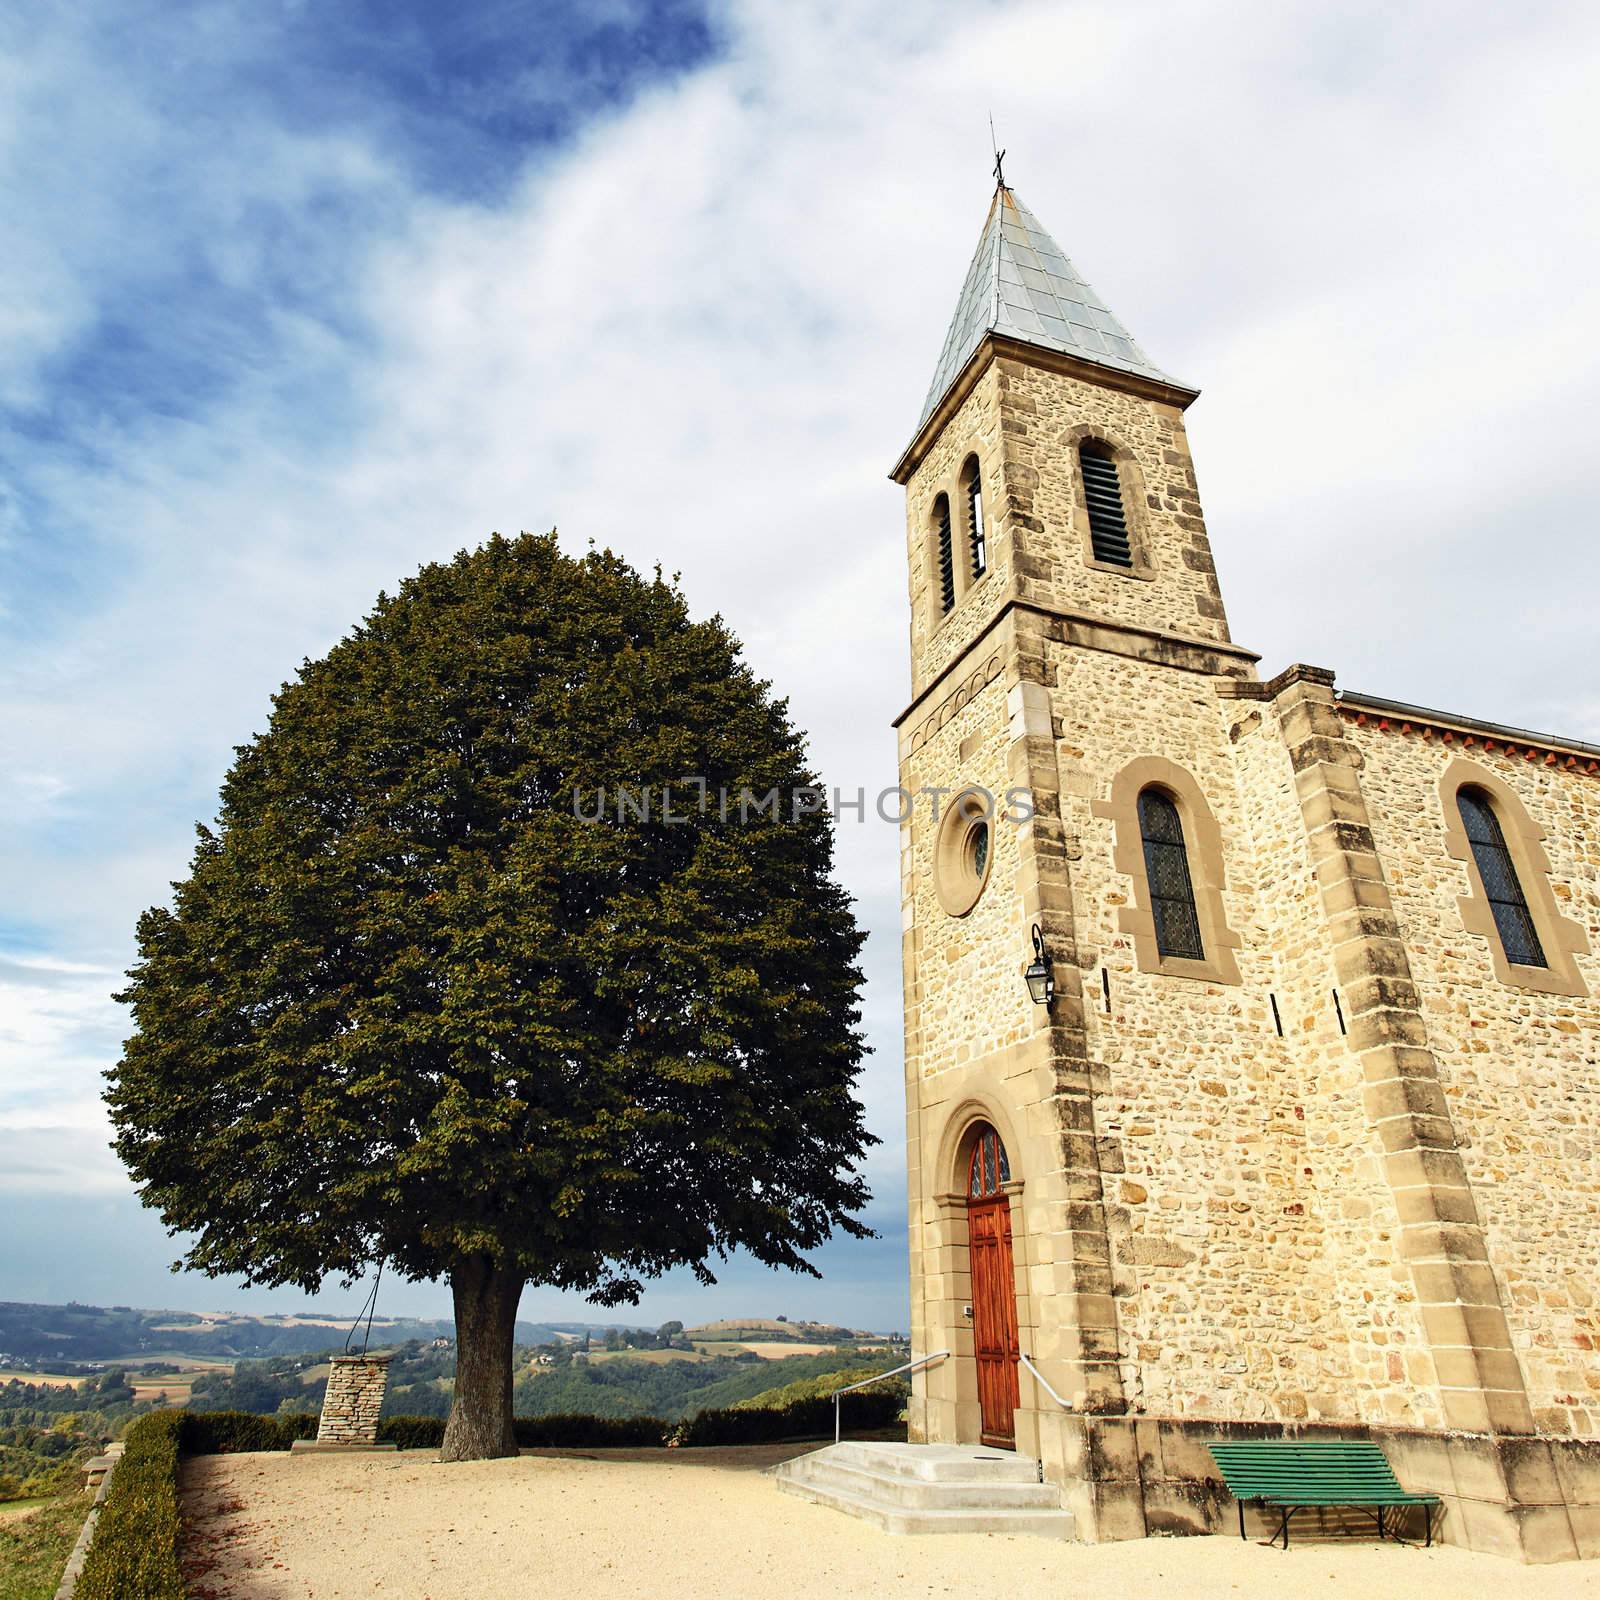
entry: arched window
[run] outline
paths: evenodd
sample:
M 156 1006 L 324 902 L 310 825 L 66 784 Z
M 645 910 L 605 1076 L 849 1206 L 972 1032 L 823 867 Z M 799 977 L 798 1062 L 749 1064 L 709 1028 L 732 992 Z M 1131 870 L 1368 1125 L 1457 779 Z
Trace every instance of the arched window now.
M 1205 955 L 1199 924 L 1181 818 L 1173 799 L 1160 788 L 1146 787 L 1138 797 L 1138 813 L 1158 954 L 1162 956 L 1202 961 Z
M 992 1127 L 984 1126 L 972 1150 L 969 1169 L 968 1196 L 973 1199 L 984 1198 L 999 1193 L 1001 1186 L 1011 1180 L 1008 1157 L 1003 1143 Z
M 987 567 L 987 556 L 980 467 L 975 455 L 967 463 L 962 477 L 967 501 L 970 569 L 974 581 L 983 577 Z
M 950 508 L 947 496 L 941 494 L 934 504 L 934 522 L 937 533 L 941 608 L 943 613 L 948 613 L 953 609 L 956 597 L 954 560 Z
M 1507 961 L 1532 968 L 1549 966 L 1498 817 L 1485 790 L 1465 785 L 1457 791 L 1457 805 Z
M 1087 441 L 1080 446 L 1079 457 L 1090 528 L 1092 554 L 1096 561 L 1132 569 L 1133 559 L 1118 467 L 1106 447 L 1093 441 Z

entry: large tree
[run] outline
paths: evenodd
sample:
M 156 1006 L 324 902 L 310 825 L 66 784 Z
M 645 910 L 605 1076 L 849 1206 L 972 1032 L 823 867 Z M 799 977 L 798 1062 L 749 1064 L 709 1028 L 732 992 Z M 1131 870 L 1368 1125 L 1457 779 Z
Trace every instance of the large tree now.
M 800 737 L 720 620 L 693 621 L 675 583 L 645 580 L 609 552 L 566 558 L 553 537 L 521 536 L 426 567 L 276 696 L 268 730 L 237 750 L 214 827 L 201 827 L 190 876 L 138 923 L 139 957 L 124 995 L 136 1024 L 107 1090 L 120 1155 L 170 1230 L 192 1234 L 181 1265 L 309 1291 L 385 1260 L 411 1280 L 449 1279 L 459 1337 L 456 1395 L 443 1450 L 447 1460 L 511 1453 L 511 1349 L 518 1298 L 528 1282 L 584 1291 L 602 1305 L 638 1300 L 642 1279 L 685 1263 L 704 1281 L 732 1247 L 798 1272 L 834 1228 L 862 1236 L 864 1125 L 853 1091 L 860 1067 L 858 928 L 832 869 L 832 820 L 817 809 Z

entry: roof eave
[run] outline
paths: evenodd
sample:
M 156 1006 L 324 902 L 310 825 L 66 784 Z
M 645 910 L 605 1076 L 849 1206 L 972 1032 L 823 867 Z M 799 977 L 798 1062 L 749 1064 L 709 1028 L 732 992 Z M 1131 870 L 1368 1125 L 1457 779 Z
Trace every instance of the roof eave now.
M 1404 724 L 1414 724 L 1504 744 L 1522 746 L 1590 761 L 1600 758 L 1600 745 L 1558 735 L 1540 732 L 1443 711 L 1355 691 L 1340 690 L 1336 692 L 1339 706 L 1352 715 L 1363 714 Z
M 918 430 L 888 476 L 903 486 L 920 464 L 934 440 L 975 387 L 990 360 L 1004 358 L 1022 361 L 1049 370 L 1186 409 L 1200 394 L 1196 389 L 1103 365 L 990 331 L 985 335 Z

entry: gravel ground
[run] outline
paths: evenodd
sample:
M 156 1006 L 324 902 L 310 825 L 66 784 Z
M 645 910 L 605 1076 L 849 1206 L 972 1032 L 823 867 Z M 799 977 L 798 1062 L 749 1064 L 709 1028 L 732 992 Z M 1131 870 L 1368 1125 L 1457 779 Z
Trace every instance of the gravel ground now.
M 1229 1536 L 1084 1546 L 1028 1537 L 961 1535 L 896 1539 L 852 1518 L 779 1493 L 762 1469 L 799 1452 L 791 1446 L 731 1449 L 530 1453 L 512 1461 L 441 1465 L 427 1452 L 313 1456 L 279 1453 L 198 1458 L 185 1466 L 186 1566 L 194 1600 L 573 1600 L 748 1600 L 821 1600 L 997 1594 L 1012 1600 L 1129 1600 L 1365 1593 L 1435 1600 L 1492 1592 L 1495 1600 L 1600 1599 L 1600 1563 L 1533 1568 L 1452 1548 L 1425 1549 L 1353 1540 L 1298 1544 L 1286 1554 Z

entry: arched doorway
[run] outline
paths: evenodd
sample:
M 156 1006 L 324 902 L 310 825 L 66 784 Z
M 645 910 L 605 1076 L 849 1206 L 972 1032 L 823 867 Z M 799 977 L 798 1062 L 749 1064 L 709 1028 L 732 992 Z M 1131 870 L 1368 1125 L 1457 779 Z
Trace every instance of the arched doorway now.
M 1006 1149 L 992 1125 L 978 1124 L 969 1159 L 966 1191 L 974 1341 L 981 1416 L 981 1443 L 1009 1448 L 1014 1447 L 1018 1386 L 1017 1369 L 1019 1349 L 1008 1186 L 1011 1177 Z

